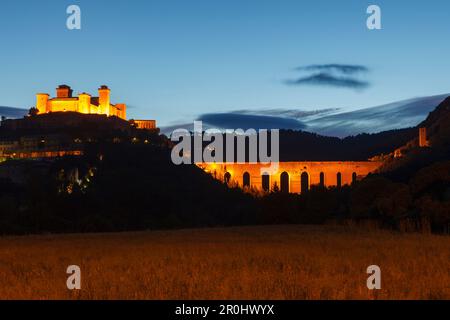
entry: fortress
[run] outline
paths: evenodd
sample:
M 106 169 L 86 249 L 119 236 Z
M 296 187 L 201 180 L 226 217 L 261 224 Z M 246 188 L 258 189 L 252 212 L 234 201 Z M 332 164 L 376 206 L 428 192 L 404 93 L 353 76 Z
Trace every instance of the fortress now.
M 73 97 L 73 92 L 69 85 L 60 85 L 56 90 L 56 97 L 52 98 L 46 93 L 38 93 L 36 96 L 36 107 L 38 110 L 38 114 L 42 114 L 52 112 L 62 112 L 69 111 L 87 114 L 101 114 L 109 116 L 116 116 L 122 119 L 126 120 L 126 104 L 111 104 L 110 99 L 110 90 L 106 85 L 102 85 L 98 90 L 98 97 L 93 97 L 86 93 L 79 94 L 78 97 Z
M 51 98 L 47 93 L 36 93 L 36 104 L 25 117 L 17 119 L 0 119 L 0 162 L 9 159 L 28 159 L 55 158 L 67 155 L 78 156 L 83 154 L 83 139 L 88 141 L 95 140 L 98 135 L 102 135 L 106 132 L 125 132 L 136 134 L 136 128 L 153 132 L 159 132 L 155 120 L 136 120 L 132 119 L 127 121 L 126 116 L 126 105 L 122 103 L 112 104 L 110 100 L 110 89 L 104 84 L 98 90 L 98 96 L 92 96 L 86 93 L 82 93 L 77 96 L 73 96 L 73 91 L 69 85 L 59 85 L 56 89 L 56 97 Z M 116 136 L 112 141 L 121 141 Z
M 324 161 L 322 162 L 280 162 L 279 167 L 277 172 L 271 175 L 264 173 L 264 169 L 268 165 L 259 163 L 198 163 L 197 166 L 209 173 L 214 177 L 230 185 L 234 185 L 244 188 L 251 188 L 261 191 L 270 191 L 278 187 L 281 192 L 294 193 L 303 193 L 307 191 L 314 185 L 326 187 L 339 187 L 350 184 L 365 177 L 370 173 L 375 171 L 382 165 L 383 161 L 346 161 L 340 162 Z
M 73 91 L 69 85 L 59 85 L 56 89 L 56 97 L 50 98 L 49 94 L 45 93 L 40 93 L 36 94 L 36 108 L 39 115 L 55 112 L 76 112 L 84 114 L 89 114 L 106 115 L 107 117 L 114 116 L 127 121 L 127 108 L 125 104 L 121 103 L 115 104 L 111 104 L 110 97 L 111 90 L 105 85 L 100 86 L 98 90 L 98 96 L 92 96 L 86 93 L 81 93 L 76 97 L 73 96 Z M 130 123 L 135 127 L 139 129 L 153 130 L 157 128 L 155 120 L 130 120 Z

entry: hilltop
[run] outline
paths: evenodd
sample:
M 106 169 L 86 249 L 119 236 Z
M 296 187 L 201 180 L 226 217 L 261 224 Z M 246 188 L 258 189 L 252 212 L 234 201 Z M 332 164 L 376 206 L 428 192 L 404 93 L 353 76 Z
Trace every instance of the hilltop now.
M 430 113 L 429 116 L 418 126 L 427 128 L 430 145 L 437 148 L 444 148 L 450 146 L 450 95 L 443 102 L 439 104 L 437 108 Z

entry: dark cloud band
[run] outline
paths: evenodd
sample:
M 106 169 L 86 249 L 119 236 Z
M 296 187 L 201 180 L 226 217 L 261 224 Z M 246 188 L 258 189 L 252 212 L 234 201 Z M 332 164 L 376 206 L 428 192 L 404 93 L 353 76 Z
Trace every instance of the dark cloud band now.
M 210 114 L 203 114 L 198 119 L 213 127 L 220 128 L 240 128 L 246 130 L 250 128 L 259 129 L 293 129 L 300 130 L 305 128 L 305 125 L 299 121 L 295 119 L 273 116 L 230 113 L 212 113 Z
M 336 72 L 346 74 L 353 74 L 367 72 L 370 70 L 365 66 L 359 65 L 336 64 L 314 64 L 316 65 L 312 65 L 297 67 L 296 70 L 301 71 L 315 71 Z
M 293 85 L 321 85 L 338 87 L 360 89 L 366 89 L 370 84 L 366 81 L 358 80 L 358 79 L 346 76 L 337 76 L 327 73 L 319 73 L 309 76 L 303 77 L 293 80 L 289 80 L 285 81 L 286 84 Z
M 298 86 L 303 85 L 328 86 L 340 88 L 364 89 L 370 86 L 369 81 L 361 80 L 358 76 L 359 74 L 368 72 L 370 70 L 365 66 L 361 65 L 339 64 L 313 64 L 315 65 L 310 65 L 298 67 L 294 70 L 302 72 L 301 77 L 285 81 L 285 84 Z

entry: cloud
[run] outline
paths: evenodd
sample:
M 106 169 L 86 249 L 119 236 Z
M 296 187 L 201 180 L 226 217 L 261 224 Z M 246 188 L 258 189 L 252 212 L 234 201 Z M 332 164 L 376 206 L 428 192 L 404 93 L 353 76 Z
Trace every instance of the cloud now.
M 303 120 L 309 120 L 314 118 L 332 114 L 340 109 L 334 108 L 307 111 L 298 109 L 276 108 L 262 108 L 260 109 L 242 109 L 228 112 L 203 114 L 198 116 L 197 120 L 203 121 L 203 130 L 210 129 L 242 129 L 246 130 L 250 128 L 259 129 L 289 129 L 304 130 L 306 127 Z M 175 129 L 185 129 L 189 131 L 194 131 L 193 122 L 187 123 L 180 122 L 165 126 L 159 128 L 163 134 L 170 135 Z
M 430 112 L 450 94 L 442 94 L 434 96 L 422 97 L 399 101 L 383 105 L 349 111 L 337 108 L 331 108 L 312 111 L 305 111 L 294 109 L 246 109 L 224 113 L 212 113 L 200 115 L 198 119 L 203 121 L 203 130 L 212 128 L 223 129 L 273 128 L 301 130 L 328 136 L 344 137 L 364 133 L 372 133 L 415 126 L 424 120 Z M 174 124 L 170 126 L 161 128 L 162 132 L 168 135 L 175 129 L 184 128 L 193 131 L 193 122 L 187 123 Z
M 359 74 L 366 73 L 370 70 L 365 66 L 359 65 L 337 64 L 315 64 L 313 65 L 301 66 L 294 69 L 302 73 L 301 77 L 284 81 L 285 84 L 290 85 L 304 85 L 327 86 L 341 88 L 364 89 L 370 86 L 370 82 L 358 78 Z
M 368 72 L 369 70 L 366 66 L 358 65 L 334 64 L 314 64 L 316 65 L 311 65 L 298 67 L 294 70 L 301 71 L 319 71 L 332 72 L 336 72 L 344 74 L 354 74 L 359 73 Z
M 344 76 L 337 76 L 327 73 L 322 72 L 293 80 L 289 80 L 285 81 L 286 84 L 293 85 L 320 85 L 338 87 L 360 89 L 364 89 L 370 86 L 369 82 L 360 80 L 352 77 Z
M 198 119 L 207 124 L 208 126 L 220 129 L 241 129 L 246 130 L 252 128 L 257 130 L 260 129 L 295 129 L 300 130 L 306 127 L 303 123 L 295 119 L 274 116 L 256 115 L 237 113 L 212 113 L 201 115 Z

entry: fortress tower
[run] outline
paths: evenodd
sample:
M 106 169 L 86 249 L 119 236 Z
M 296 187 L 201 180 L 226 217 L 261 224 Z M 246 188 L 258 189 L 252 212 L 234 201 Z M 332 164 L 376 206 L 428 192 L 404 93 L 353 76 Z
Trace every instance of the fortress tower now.
M 105 114 L 109 116 L 112 112 L 111 113 L 110 107 L 112 107 L 110 104 L 110 90 L 106 85 L 102 85 L 98 90 L 99 102 L 99 113 L 101 114 Z
M 427 139 L 427 131 L 426 127 L 422 127 L 420 128 L 419 129 L 419 147 L 428 147 L 429 145 L 429 143 Z
M 48 112 L 47 107 L 48 105 L 49 95 L 45 93 L 38 93 L 36 96 L 36 108 L 38 109 L 38 113 L 44 113 Z
M 56 88 L 57 96 L 57 98 L 72 98 L 72 94 L 73 92 L 70 86 L 65 85 L 61 85 Z
M 85 93 L 81 93 L 78 98 L 79 104 L 79 112 L 89 114 L 91 113 L 91 107 L 90 109 L 91 103 L 91 97 L 89 94 Z

